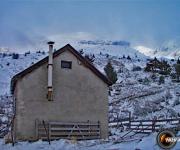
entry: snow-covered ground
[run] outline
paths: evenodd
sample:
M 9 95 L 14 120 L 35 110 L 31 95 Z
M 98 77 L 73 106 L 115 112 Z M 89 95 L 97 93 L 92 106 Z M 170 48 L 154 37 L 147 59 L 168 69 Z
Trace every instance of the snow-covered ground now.
M 100 140 L 80 141 L 76 141 L 64 140 L 52 141 L 50 145 L 49 144 L 48 142 L 39 141 L 31 143 L 29 142 L 19 142 L 14 145 L 16 146 L 12 146 L 12 144 L 5 144 L 3 140 L 1 138 L 0 143 L 0 149 L 3 150 L 160 150 L 160 147 L 157 145 L 156 140 L 156 133 L 154 133 L 141 139 L 136 140 L 129 142 L 117 142 L 105 140 Z M 177 142 L 175 146 L 172 150 L 179 150 L 180 148 L 180 142 Z
M 125 118 L 127 114 L 123 114 L 122 111 L 125 110 L 131 111 L 132 115 L 135 119 L 151 119 L 155 117 L 159 118 L 178 117 L 180 116 L 180 104 L 178 98 L 179 98 L 176 94 L 180 89 L 180 84 L 173 82 L 169 76 L 165 76 L 165 83 L 159 85 L 159 79 L 160 75 L 156 73 L 154 78 L 152 73 L 143 72 L 149 57 L 146 53 L 151 54 L 151 49 L 144 49 L 140 47 L 143 51 L 137 50 L 131 47 L 127 43 L 123 41 L 119 43 L 110 41 L 106 42 L 102 41 L 81 41 L 72 45 L 78 50 L 83 49 L 84 53 L 95 55 L 94 65 L 104 74 L 104 67 L 107 63 L 110 60 L 117 73 L 118 77 L 117 83 L 112 86 L 111 94 L 109 97 L 109 119 L 112 120 L 115 118 L 114 113 L 118 114 L 120 118 Z M 147 136 L 138 138 L 135 141 L 118 143 L 111 138 L 110 141 L 98 141 L 100 140 L 75 142 L 65 140 L 53 141 L 51 145 L 46 142 L 39 141 L 34 143 L 20 142 L 13 147 L 9 144 L 5 146 L 3 139 L 0 140 L 0 150 L 10 150 L 8 149 L 16 150 L 49 149 L 55 150 L 74 149 L 93 149 L 105 149 L 109 150 L 124 149 L 122 150 L 131 149 L 159 149 L 156 143 L 156 133 Z M 8 117 L 12 117 L 12 102 L 10 94 L 10 80 L 15 74 L 23 70 L 46 56 L 48 54 L 43 52 L 33 53 L 20 54 L 18 59 L 12 59 L 12 55 L 8 51 L 6 56 L 0 55 L 0 107 L 4 114 L 1 113 L 0 117 L 0 121 L 4 122 L 8 120 Z M 132 69 L 138 66 L 142 70 L 136 71 Z M 168 60 L 172 68 L 175 62 Z M 178 143 L 175 149 L 180 149 L 180 144 Z M 127 56 L 130 56 L 131 60 L 127 59 Z M 119 138 L 117 134 L 115 138 Z
M 3 150 L 37 150 L 41 149 L 46 150 L 121 150 L 119 149 L 128 150 L 134 150 L 137 148 L 139 148 L 143 146 L 139 143 L 135 141 L 135 142 L 128 143 L 124 143 L 114 144 L 113 142 L 101 141 L 92 141 L 76 142 L 64 140 L 54 141 L 49 146 L 48 142 L 44 142 L 40 141 L 34 143 L 22 142 L 17 143 L 13 148 L 12 145 L 13 144 L 4 144 L 4 142 L 2 139 L 0 142 L 0 149 Z M 144 147 L 149 148 L 149 145 L 153 144 L 155 147 L 155 141 L 151 139 L 150 140 L 152 141 L 149 141 L 149 139 L 143 139 L 142 144 L 143 142 Z M 156 148 L 157 149 L 158 149 L 157 145 Z

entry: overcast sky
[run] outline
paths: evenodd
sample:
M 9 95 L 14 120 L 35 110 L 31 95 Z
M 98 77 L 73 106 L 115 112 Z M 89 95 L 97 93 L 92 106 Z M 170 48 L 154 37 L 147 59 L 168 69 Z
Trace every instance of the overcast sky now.
M 137 44 L 153 47 L 158 45 L 167 40 L 180 38 L 180 0 L 0 0 L 0 47 L 27 47 L 51 38 L 52 40 L 65 39 L 106 39 L 127 40 L 136 45 Z M 55 42 L 61 42 L 60 40 Z

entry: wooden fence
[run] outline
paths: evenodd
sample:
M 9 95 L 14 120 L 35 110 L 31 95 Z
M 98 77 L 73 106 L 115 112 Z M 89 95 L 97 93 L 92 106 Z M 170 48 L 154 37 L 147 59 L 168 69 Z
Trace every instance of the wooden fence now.
M 164 128 L 173 128 L 177 130 L 180 130 L 180 118 L 171 118 L 169 119 L 161 119 L 157 120 L 159 119 L 149 120 L 130 120 L 128 119 L 116 122 L 113 122 L 109 123 L 110 128 L 111 127 L 120 128 L 126 128 L 128 130 L 133 131 L 137 133 L 149 133 L 153 132 L 158 131 Z
M 143 93 L 134 93 L 124 97 L 113 98 L 115 99 L 111 100 L 113 101 L 108 104 L 111 106 L 116 105 L 123 100 L 127 99 L 130 100 L 138 98 L 146 97 L 147 96 L 154 95 L 158 93 L 160 93 L 164 91 L 164 89 L 157 89 L 154 91 L 155 90 L 151 91 L 150 92 L 150 88 L 148 91 L 144 91 Z
M 47 122 L 41 121 L 43 122 L 37 121 L 36 122 L 36 137 L 37 139 L 48 140 L 66 139 L 83 140 L 95 139 L 99 139 L 101 134 L 100 133 L 100 123 L 98 122 L 71 122 L 73 123 L 67 122 Z

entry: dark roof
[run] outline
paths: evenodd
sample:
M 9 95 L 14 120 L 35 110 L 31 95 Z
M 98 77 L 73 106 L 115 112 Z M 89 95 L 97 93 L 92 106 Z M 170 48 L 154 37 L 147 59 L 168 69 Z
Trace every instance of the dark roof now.
M 71 52 L 74 55 L 87 67 L 95 74 L 101 79 L 108 85 L 112 85 L 111 81 L 109 81 L 109 79 L 97 69 L 86 59 L 77 51 L 69 44 L 66 45 L 53 53 L 53 58 L 57 56 L 63 52 L 67 50 Z M 48 61 L 48 56 L 34 64 L 26 69 L 19 73 L 14 76 L 13 77 L 11 80 L 11 92 L 13 95 L 15 87 L 17 81 L 21 78 L 22 78 L 29 73 L 31 73 L 31 72 L 39 67 L 45 63 L 49 62 Z

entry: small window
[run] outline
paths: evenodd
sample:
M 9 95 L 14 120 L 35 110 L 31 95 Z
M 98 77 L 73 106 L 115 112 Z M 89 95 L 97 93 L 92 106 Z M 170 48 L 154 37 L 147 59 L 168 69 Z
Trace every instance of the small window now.
M 61 61 L 61 68 L 66 68 L 71 69 L 72 67 L 72 62 L 70 61 Z

